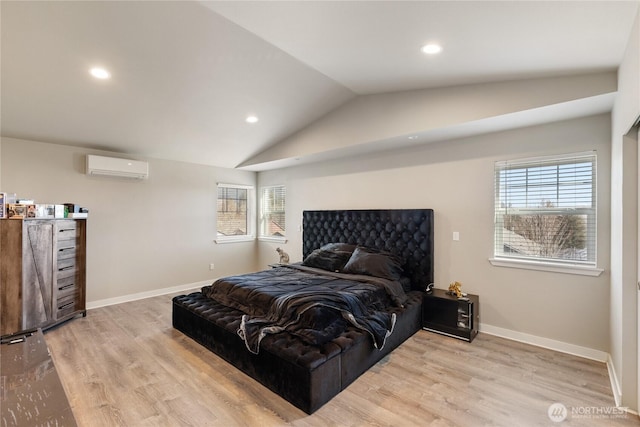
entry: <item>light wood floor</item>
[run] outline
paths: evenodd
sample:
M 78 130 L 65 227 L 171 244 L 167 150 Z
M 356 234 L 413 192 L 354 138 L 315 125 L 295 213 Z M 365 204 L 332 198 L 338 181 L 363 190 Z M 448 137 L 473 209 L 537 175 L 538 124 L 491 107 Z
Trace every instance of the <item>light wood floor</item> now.
M 554 425 L 587 426 L 639 426 L 638 417 L 630 414 L 621 418 L 572 415 L 572 411 L 601 410 L 614 406 L 607 370 L 604 364 L 491 336 L 481 333 L 471 344 L 421 330 L 314 414 L 307 415 L 171 327 L 171 296 L 162 296 L 91 310 L 86 318 L 78 318 L 46 333 L 45 337 L 79 426 L 274 426 L 285 425 L 308 426 L 550 426 Z M 547 415 L 548 407 L 557 401 L 568 408 L 569 416 L 563 423 L 553 423 Z

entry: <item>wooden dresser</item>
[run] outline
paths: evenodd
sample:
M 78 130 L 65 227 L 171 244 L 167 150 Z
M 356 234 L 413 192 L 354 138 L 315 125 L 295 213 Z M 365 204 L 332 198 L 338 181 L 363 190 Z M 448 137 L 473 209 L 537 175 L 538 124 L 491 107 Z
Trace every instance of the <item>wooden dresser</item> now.
M 86 219 L 6 219 L 0 221 L 0 335 L 12 334 L 20 331 L 37 328 L 46 329 L 69 319 L 79 314 L 86 315 Z

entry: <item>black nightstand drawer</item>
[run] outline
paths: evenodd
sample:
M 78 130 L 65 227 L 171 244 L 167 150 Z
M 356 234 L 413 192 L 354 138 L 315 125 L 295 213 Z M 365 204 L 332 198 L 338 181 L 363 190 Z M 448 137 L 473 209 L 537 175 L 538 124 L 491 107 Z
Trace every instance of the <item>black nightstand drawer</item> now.
M 423 328 L 430 331 L 443 334 L 471 342 L 478 333 L 479 316 L 478 312 L 479 308 L 479 296 L 470 294 L 465 297 L 469 300 L 461 300 L 454 296 L 447 294 L 446 290 L 438 289 L 433 289 L 432 293 L 425 293 L 423 299 L 422 324 Z

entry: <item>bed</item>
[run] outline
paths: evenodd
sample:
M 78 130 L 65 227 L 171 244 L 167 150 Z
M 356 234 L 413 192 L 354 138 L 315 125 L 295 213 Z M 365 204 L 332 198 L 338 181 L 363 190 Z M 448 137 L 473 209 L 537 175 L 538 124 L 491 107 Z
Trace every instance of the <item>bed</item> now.
M 305 412 L 313 413 L 421 328 L 422 293 L 427 285 L 433 282 L 433 211 L 429 209 L 359 210 L 303 211 L 303 263 L 289 266 L 276 266 L 263 271 L 223 279 L 190 294 L 173 298 L 173 326 Z M 334 270 L 334 252 L 339 252 L 341 267 Z M 298 285 L 296 292 L 285 294 L 290 283 Z M 278 302 L 269 307 L 263 306 L 264 300 Z M 292 315 L 282 320 L 273 313 Z M 313 294 L 317 289 L 320 294 L 317 302 Z M 309 321 L 315 325 L 302 324 L 300 319 Z M 364 300 L 353 301 L 353 294 Z M 376 277 L 388 273 L 394 277 Z M 393 269 L 400 263 L 401 270 Z M 368 268 L 375 270 L 373 277 Z

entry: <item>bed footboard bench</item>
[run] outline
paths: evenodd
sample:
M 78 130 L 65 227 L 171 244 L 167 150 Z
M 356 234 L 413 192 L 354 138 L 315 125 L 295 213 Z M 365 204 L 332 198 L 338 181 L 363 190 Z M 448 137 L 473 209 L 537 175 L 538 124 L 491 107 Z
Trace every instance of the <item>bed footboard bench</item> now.
M 409 299 L 404 308 L 396 308 L 397 318 L 395 328 L 381 351 L 373 349 L 372 341 L 367 334 L 354 328 L 350 328 L 337 338 L 320 347 L 307 344 L 287 332 L 265 337 L 262 341 L 259 354 L 250 353 L 236 332 L 240 323 L 242 312 L 227 307 L 203 295 L 199 291 L 186 295 L 176 296 L 173 300 L 173 326 L 294 405 L 309 414 L 315 411 L 345 388 L 372 366 L 420 329 L 422 297 L 422 292 L 409 292 Z

